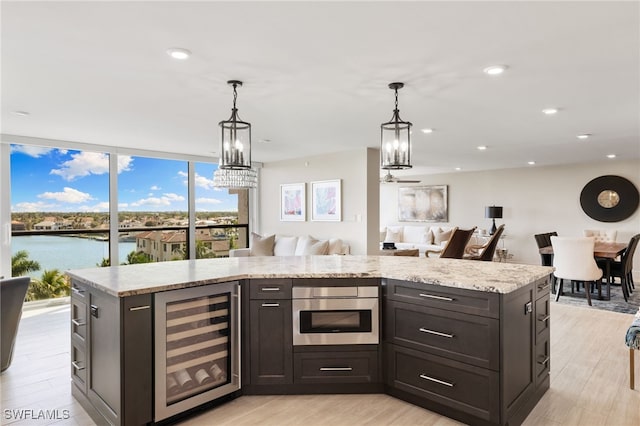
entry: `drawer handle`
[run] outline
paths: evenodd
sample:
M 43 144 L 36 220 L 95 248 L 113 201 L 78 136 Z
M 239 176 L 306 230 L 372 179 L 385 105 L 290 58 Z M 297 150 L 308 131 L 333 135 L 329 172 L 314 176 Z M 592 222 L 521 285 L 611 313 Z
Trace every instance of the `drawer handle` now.
M 419 377 L 425 380 L 431 381 L 436 383 L 450 387 L 452 387 L 456 384 L 443 381 L 429 376 L 423 375 L 425 374 L 420 374 Z
M 425 333 L 427 333 L 443 337 L 449 338 L 453 338 L 454 336 L 453 334 L 449 334 L 436 331 L 423 328 L 419 328 L 419 331 Z
M 86 290 L 80 289 L 79 289 L 76 287 L 72 287 L 73 294 L 74 293 L 82 296 L 85 291 Z
M 550 319 L 550 315 L 548 315 L 538 319 L 538 321 L 543 322 L 545 322 L 549 320 Z
M 278 307 L 280 306 L 279 303 L 262 303 L 261 306 L 264 307 Z
M 264 287 L 259 290 L 261 291 L 280 291 L 280 288 L 278 287 Z
M 354 370 L 350 367 L 322 367 L 318 370 L 323 371 L 351 371 Z
M 71 322 L 76 326 L 82 326 L 86 325 L 86 322 L 76 319 L 72 319 Z
M 133 307 L 129 308 L 129 311 L 136 311 L 150 309 L 150 305 L 145 305 L 141 306 Z
M 538 285 L 538 290 L 541 291 L 545 290 L 549 288 L 550 284 L 548 281 L 545 285 L 539 286 Z
M 550 360 L 550 357 L 549 356 L 545 357 L 542 361 L 538 361 L 538 364 L 543 365 L 547 364 Z
M 85 369 L 85 367 L 79 365 L 79 363 L 75 361 L 72 361 L 72 365 L 74 369 L 80 371 Z
M 454 299 L 452 298 L 434 295 L 420 293 L 419 296 L 423 297 L 428 298 L 446 301 L 453 301 Z

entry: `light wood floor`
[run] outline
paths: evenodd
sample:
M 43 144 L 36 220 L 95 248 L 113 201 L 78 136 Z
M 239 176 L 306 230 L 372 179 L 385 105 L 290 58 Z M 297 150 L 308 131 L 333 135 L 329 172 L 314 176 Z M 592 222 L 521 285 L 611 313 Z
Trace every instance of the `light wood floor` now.
M 628 350 L 624 344 L 624 334 L 632 320 L 632 315 L 552 303 L 551 346 L 552 350 L 551 387 L 526 420 L 524 425 L 635 425 L 640 425 L 640 390 L 630 391 L 628 383 Z M 21 323 L 13 364 L 1 377 L 0 385 L 1 401 L 0 424 L 45 426 L 49 424 L 90 426 L 94 424 L 70 394 L 69 367 L 69 307 L 65 306 L 25 312 Z M 455 425 L 454 421 L 385 395 L 307 395 L 303 396 L 251 396 L 243 397 L 182 422 L 183 426 L 239 425 Z M 67 409 L 71 418 L 55 420 L 17 420 L 7 417 L 7 411 L 16 409 L 39 410 L 58 410 L 59 417 L 64 417 Z M 640 382 L 640 355 L 636 363 L 636 382 Z

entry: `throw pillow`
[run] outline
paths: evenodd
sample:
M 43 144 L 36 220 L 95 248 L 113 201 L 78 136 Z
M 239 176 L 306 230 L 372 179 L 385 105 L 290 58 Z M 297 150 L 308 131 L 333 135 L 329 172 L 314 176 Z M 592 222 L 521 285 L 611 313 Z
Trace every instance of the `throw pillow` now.
M 329 242 L 327 254 L 331 255 L 336 254 L 343 254 L 343 250 L 342 241 L 341 239 L 329 239 Z
M 264 237 L 256 233 L 252 233 L 251 236 L 250 252 L 250 256 L 274 256 L 274 249 L 275 235 L 266 236 Z
M 401 229 L 397 229 L 387 228 L 386 236 L 385 237 L 384 242 L 402 242 L 402 231 Z
M 446 231 L 438 232 L 434 233 L 434 244 L 436 244 L 440 245 L 441 243 L 449 240 L 451 236 L 453 230 L 450 230 Z
M 434 239 L 434 235 L 432 231 L 430 229 L 425 235 L 424 233 L 423 241 L 421 242 L 428 244 L 433 244 Z
M 292 256 L 294 255 L 298 239 L 297 237 L 286 237 L 280 236 L 274 240 L 275 242 L 273 250 L 275 256 Z
M 329 247 L 329 240 L 317 240 L 309 239 L 309 242 L 305 248 L 304 255 L 326 255 Z

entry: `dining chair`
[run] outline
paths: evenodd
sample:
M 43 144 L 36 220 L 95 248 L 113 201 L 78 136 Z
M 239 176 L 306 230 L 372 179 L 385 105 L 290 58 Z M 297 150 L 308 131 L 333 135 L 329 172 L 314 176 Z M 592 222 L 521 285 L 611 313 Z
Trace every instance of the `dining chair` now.
M 551 242 L 550 237 L 553 236 L 558 236 L 557 232 L 548 232 L 550 233 L 535 234 L 534 237 L 536 241 L 537 245 L 539 249 L 551 246 Z M 542 266 L 552 266 L 553 262 L 553 254 L 540 254 L 541 258 L 541 262 Z
M 555 268 L 554 275 L 559 281 L 559 286 L 556 292 L 556 301 L 558 301 L 563 290 L 563 280 L 565 279 L 584 283 L 585 292 L 589 307 L 592 306 L 591 298 L 590 294 L 591 290 L 591 284 L 597 284 L 599 290 L 601 287 L 601 279 L 603 274 L 602 270 L 598 268 L 594 256 L 594 251 L 595 239 L 592 237 L 565 237 L 551 236 L 551 241 L 554 253 L 553 264 Z
M 463 257 L 464 259 L 486 261 L 492 261 L 500 238 L 503 233 L 505 225 L 503 224 L 498 227 L 496 231 L 489 239 L 485 244 L 481 245 L 468 245 L 465 249 L 465 254 Z
M 14 277 L 0 280 L 0 315 L 1 319 L 0 354 L 1 367 L 0 371 L 5 371 L 11 364 L 18 327 L 22 313 L 22 307 L 30 281 L 30 277 Z
M 592 229 L 590 230 L 588 229 L 583 231 L 584 237 L 594 237 L 596 242 L 615 242 L 617 237 L 617 230 Z
M 626 250 L 622 253 L 620 261 L 614 261 L 610 263 L 610 279 L 619 278 L 621 285 L 625 301 L 628 301 L 628 297 L 635 287 L 632 274 L 633 264 L 633 259 L 637 245 L 640 239 L 640 234 L 636 234 L 631 238 Z M 598 262 L 599 267 L 604 267 L 604 260 Z
M 462 259 L 464 254 L 465 249 L 477 227 L 466 230 L 455 227 L 452 230 L 451 236 L 445 245 L 441 250 L 425 250 L 425 257 L 429 257 L 429 253 L 438 254 L 440 258 L 449 258 Z

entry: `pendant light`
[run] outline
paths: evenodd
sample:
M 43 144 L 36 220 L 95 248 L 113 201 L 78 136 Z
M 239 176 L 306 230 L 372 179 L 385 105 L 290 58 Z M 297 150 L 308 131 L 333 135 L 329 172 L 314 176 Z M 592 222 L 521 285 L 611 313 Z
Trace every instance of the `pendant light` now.
M 257 185 L 257 171 L 251 168 L 251 124 L 240 119 L 236 106 L 237 94 L 237 87 L 243 85 L 242 81 L 236 80 L 231 80 L 226 82 L 233 87 L 233 106 L 231 116 L 228 120 L 222 121 L 219 124 L 221 131 L 221 143 L 219 164 L 219 168 L 214 174 L 214 186 L 226 188 L 255 188 Z
M 411 151 L 410 136 L 412 123 L 403 121 L 399 116 L 398 101 L 398 90 L 404 87 L 404 83 L 399 82 L 389 83 L 389 88 L 395 91 L 395 107 L 391 121 L 381 124 L 381 169 L 408 169 L 412 167 L 410 159 L 411 155 Z

